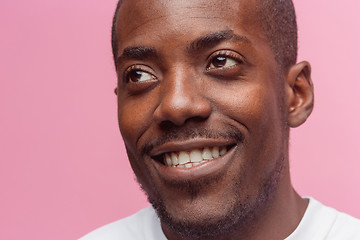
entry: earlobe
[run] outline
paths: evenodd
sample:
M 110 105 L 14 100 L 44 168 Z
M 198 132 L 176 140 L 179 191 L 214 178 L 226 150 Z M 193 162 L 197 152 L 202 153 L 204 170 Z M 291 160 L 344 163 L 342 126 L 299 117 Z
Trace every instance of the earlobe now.
M 313 84 L 311 78 L 311 68 L 309 63 L 304 61 L 292 66 L 289 71 L 287 77 L 287 88 L 288 112 L 288 123 L 289 127 L 297 127 L 304 123 L 311 113 L 313 108 L 314 103 L 314 99 Z

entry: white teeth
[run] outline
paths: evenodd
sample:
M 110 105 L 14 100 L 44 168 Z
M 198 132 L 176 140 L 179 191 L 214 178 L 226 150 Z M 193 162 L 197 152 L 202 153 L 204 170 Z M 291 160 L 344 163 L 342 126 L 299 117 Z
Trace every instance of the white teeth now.
M 189 162 L 190 162 L 190 157 L 188 153 L 183 151 L 182 150 L 179 154 L 179 163 L 180 165 L 185 164 Z
M 178 155 L 175 153 L 171 153 L 172 166 L 173 165 L 178 165 L 179 163 Z
M 185 163 L 185 168 L 190 168 L 194 165 L 191 163 L 187 163 L 186 165 Z
M 167 153 L 164 154 L 164 164 L 167 166 L 182 168 L 191 168 L 207 162 L 213 159 L 223 155 L 227 153 L 227 148 L 225 147 L 214 147 L 208 148 L 210 147 L 205 147 L 205 148 L 201 150 L 197 149 L 187 152 L 184 151 Z
M 172 163 L 171 158 L 169 155 L 169 154 L 165 154 L 166 163 L 169 167 Z
M 203 159 L 201 152 L 198 150 L 194 150 L 190 152 L 190 159 L 192 163 L 194 163 L 201 162 Z
M 212 150 L 212 154 L 213 158 L 216 158 L 220 156 L 219 149 L 219 147 L 214 147 Z
M 209 148 L 208 147 L 204 148 L 204 149 L 202 153 L 202 158 L 205 159 L 211 160 L 213 158 L 212 155 L 212 154 Z

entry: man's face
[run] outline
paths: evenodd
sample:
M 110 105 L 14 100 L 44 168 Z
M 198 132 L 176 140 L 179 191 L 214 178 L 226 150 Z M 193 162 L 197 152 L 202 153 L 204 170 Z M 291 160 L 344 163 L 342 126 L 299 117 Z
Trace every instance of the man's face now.
M 262 32 L 255 10 L 255 1 L 184 0 L 180 1 L 156 0 L 133 0 L 124 2 L 120 9 L 116 30 L 118 48 L 116 65 L 119 80 L 117 89 L 119 126 L 126 146 L 130 162 L 138 180 L 156 209 L 163 223 L 186 234 L 211 234 L 211 230 L 216 228 L 216 232 L 230 230 L 256 213 L 276 191 L 287 150 L 287 128 L 284 119 L 285 106 L 283 77 L 280 73 L 270 47 Z

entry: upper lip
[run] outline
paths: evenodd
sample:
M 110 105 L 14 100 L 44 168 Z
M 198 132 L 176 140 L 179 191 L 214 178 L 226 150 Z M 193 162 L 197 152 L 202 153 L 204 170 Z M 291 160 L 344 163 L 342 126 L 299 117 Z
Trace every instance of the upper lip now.
M 219 139 L 197 138 L 192 138 L 194 139 L 190 139 L 183 141 L 172 141 L 155 147 L 151 150 L 149 154 L 153 157 L 158 156 L 165 153 L 172 152 L 186 151 L 190 151 L 194 149 L 199 149 L 207 147 L 214 147 L 216 146 L 221 147 L 225 146 L 234 145 L 235 141 L 231 139 Z

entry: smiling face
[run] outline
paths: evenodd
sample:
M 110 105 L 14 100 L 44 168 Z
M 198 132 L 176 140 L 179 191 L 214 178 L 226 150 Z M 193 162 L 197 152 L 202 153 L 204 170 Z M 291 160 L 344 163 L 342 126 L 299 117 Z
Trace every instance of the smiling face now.
M 123 1 L 116 24 L 116 36 L 117 42 L 116 65 L 118 77 L 118 114 L 120 130 L 126 146 L 130 162 L 139 182 L 159 214 L 164 228 L 190 236 L 213 236 L 231 231 L 254 218 L 265 209 L 267 204 L 279 191 L 281 183 L 286 178 L 288 131 L 286 119 L 285 81 L 256 16 L 255 1 L 237 1 L 195 0 L 178 1 L 154 0 Z

